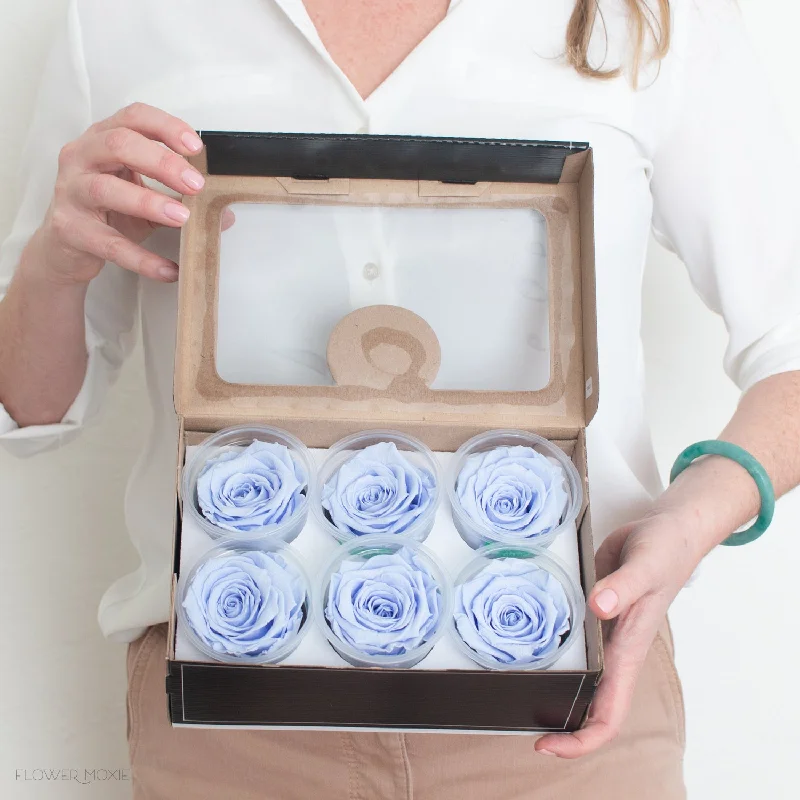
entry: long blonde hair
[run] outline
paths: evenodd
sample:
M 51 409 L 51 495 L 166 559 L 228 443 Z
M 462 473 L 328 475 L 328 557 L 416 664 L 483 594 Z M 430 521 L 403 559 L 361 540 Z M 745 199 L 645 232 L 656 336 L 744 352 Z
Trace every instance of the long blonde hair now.
M 627 7 L 632 44 L 630 69 L 633 82 L 635 86 L 640 67 L 647 61 L 660 61 L 669 51 L 671 33 L 669 0 L 624 0 Z M 577 0 L 567 28 L 566 59 L 582 76 L 603 79 L 613 79 L 623 72 L 622 65 L 607 67 L 602 63 L 590 64 L 588 52 L 598 17 L 603 28 L 604 24 L 598 0 Z

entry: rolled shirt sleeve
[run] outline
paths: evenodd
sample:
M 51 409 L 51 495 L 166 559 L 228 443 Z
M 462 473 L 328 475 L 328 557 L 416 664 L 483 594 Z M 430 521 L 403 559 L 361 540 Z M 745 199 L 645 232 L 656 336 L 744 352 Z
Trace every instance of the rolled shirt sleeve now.
M 654 233 L 657 239 L 678 254 L 687 266 L 694 288 L 711 309 L 722 315 L 730 336 L 724 359 L 725 371 L 743 391 L 770 375 L 800 368 L 800 201 L 797 188 L 800 183 L 800 163 L 792 141 L 772 96 L 766 89 L 768 82 L 749 42 L 736 4 L 727 0 L 709 0 L 703 3 L 688 3 L 685 28 L 675 31 L 682 74 L 682 98 L 674 127 L 666 132 L 653 160 Z
M 73 0 L 68 6 L 66 19 L 49 53 L 39 87 L 33 117 L 20 162 L 22 200 L 10 233 L 0 248 L 0 297 L 4 295 L 28 240 L 41 224 L 48 209 L 57 175 L 58 155 L 63 145 L 79 136 L 93 123 L 89 79 L 84 62 L 78 4 Z M 134 342 L 137 304 L 137 277 L 111 264 L 106 264 L 100 274 L 90 285 L 85 304 L 86 338 L 88 357 L 86 376 L 79 392 L 60 423 L 20 428 L 0 403 L 0 443 L 15 454 L 28 455 L 60 445 L 73 436 L 97 414 L 107 391 Z

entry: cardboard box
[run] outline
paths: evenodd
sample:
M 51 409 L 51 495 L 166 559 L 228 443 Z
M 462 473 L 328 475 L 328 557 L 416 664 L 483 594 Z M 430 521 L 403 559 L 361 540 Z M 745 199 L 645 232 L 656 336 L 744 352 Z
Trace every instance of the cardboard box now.
M 452 452 L 475 434 L 498 427 L 529 430 L 557 442 L 574 461 L 584 484 L 584 506 L 576 522 L 582 587 L 587 595 L 595 580 L 586 465 L 585 428 L 597 409 L 598 378 L 595 316 L 592 153 L 587 144 L 372 136 L 202 132 L 205 150 L 192 161 L 206 176 L 206 187 L 198 197 L 184 198 L 193 213 L 182 234 L 178 324 L 174 392 L 181 423 L 178 447 L 178 487 L 186 447 L 229 425 L 251 423 L 270 424 L 296 434 L 309 448 L 327 448 L 344 436 L 360 430 L 390 428 L 418 437 L 434 451 Z M 353 207 L 474 208 L 535 209 L 546 220 L 549 311 L 550 379 L 544 388 L 528 391 L 430 389 L 438 364 L 438 346 L 428 329 L 389 307 L 372 307 L 339 325 L 329 343 L 328 360 L 336 386 L 262 385 L 224 382 L 216 368 L 221 214 L 232 203 L 304 204 Z M 577 729 L 583 723 L 603 669 L 599 622 L 588 611 L 585 623 L 586 669 L 524 672 L 425 669 L 397 670 L 288 665 L 246 666 L 176 660 L 175 591 L 180 570 L 182 518 L 179 497 L 175 524 L 173 598 L 167 658 L 168 709 L 173 725 L 277 728 L 438 730 L 518 733 Z M 368 351 L 380 351 L 380 359 L 370 359 Z

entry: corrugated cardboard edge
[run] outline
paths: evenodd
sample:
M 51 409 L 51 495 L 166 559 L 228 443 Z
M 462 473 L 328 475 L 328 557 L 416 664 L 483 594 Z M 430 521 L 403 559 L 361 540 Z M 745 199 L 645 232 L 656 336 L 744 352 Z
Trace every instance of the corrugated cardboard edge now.
M 176 623 L 175 602 L 177 595 L 177 579 L 180 569 L 180 528 L 182 516 L 182 493 L 181 489 L 183 466 L 185 459 L 185 443 L 186 439 L 183 419 L 179 419 L 175 481 L 176 510 L 173 522 L 172 577 L 170 588 L 170 616 L 168 622 L 168 631 L 167 635 L 168 647 L 167 657 L 170 661 L 175 658 L 175 627 Z
M 580 157 L 585 162 L 578 183 L 580 214 L 580 244 L 583 333 L 583 364 L 584 374 L 585 418 L 586 426 L 590 423 L 598 410 L 600 389 L 597 328 L 594 217 L 594 183 L 593 152 L 588 150 L 578 156 L 570 156 L 567 160 Z
M 590 508 L 590 490 L 588 476 L 588 463 L 586 447 L 586 433 L 583 429 L 576 438 L 574 450 L 570 455 L 580 475 L 583 488 L 583 504 L 577 520 L 582 589 L 588 598 L 596 582 L 595 553 Z M 587 657 L 587 668 L 591 671 L 603 671 L 603 649 L 600 622 L 587 606 L 584 625 L 586 635 Z

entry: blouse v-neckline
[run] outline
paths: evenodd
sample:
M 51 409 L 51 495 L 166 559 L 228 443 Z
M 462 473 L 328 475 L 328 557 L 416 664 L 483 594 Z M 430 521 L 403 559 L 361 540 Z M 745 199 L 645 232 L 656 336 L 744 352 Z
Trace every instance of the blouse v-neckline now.
M 462 0 L 451 0 L 444 18 L 426 34 L 392 71 L 367 97 L 363 97 L 350 79 L 333 58 L 322 40 L 316 27 L 307 10 L 303 0 L 274 0 L 292 23 L 309 42 L 337 76 L 355 105 L 364 112 L 375 104 L 376 97 L 384 95 L 387 86 L 393 84 L 399 76 L 407 71 L 407 63 L 414 58 L 419 49 L 447 23 L 448 18 L 462 2 Z

